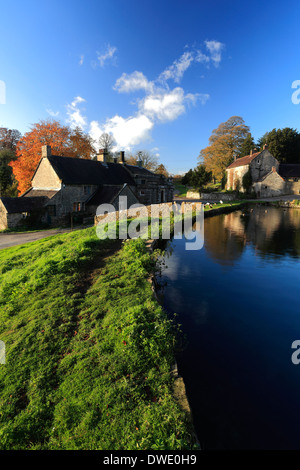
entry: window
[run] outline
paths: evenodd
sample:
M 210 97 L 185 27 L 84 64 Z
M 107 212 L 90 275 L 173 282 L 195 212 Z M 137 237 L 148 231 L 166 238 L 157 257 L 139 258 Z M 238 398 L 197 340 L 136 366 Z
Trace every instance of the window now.
M 73 205 L 73 212 L 81 212 L 85 210 L 85 204 L 81 202 L 74 202 Z
M 145 193 L 142 189 L 140 192 L 140 195 L 145 195 Z
M 141 182 L 142 185 L 145 185 L 146 184 L 146 180 L 144 179 L 142 179 Z
M 48 205 L 47 207 L 48 215 L 50 216 L 54 216 L 55 218 L 56 214 L 56 206 L 54 205 Z
M 89 195 L 91 192 L 91 186 L 87 185 L 89 186 L 85 186 L 83 187 L 84 191 L 84 195 Z
M 79 202 L 74 202 L 73 205 L 73 212 L 80 212 L 81 210 L 81 203 Z

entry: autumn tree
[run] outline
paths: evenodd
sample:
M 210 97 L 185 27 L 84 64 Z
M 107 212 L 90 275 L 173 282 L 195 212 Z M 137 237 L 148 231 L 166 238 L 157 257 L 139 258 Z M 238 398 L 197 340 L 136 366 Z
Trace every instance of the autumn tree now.
M 163 164 L 161 164 L 155 169 L 155 173 L 158 174 L 164 175 L 164 176 L 168 178 L 169 177 L 169 173 L 168 172 Z
M 245 125 L 243 118 L 234 115 L 225 122 L 220 124 L 217 129 L 213 130 L 212 134 L 209 139 L 209 144 L 205 149 L 201 150 L 199 157 L 200 162 L 205 164 L 206 170 L 211 173 L 214 178 L 221 181 L 226 168 L 234 159 L 234 158 L 239 156 L 242 144 L 244 140 L 249 133 L 249 127 Z
M 75 127 L 70 134 L 70 147 L 74 157 L 86 159 L 92 159 L 96 155 L 96 151 L 94 145 L 94 141 L 89 134 L 84 133 L 80 127 Z
M 17 160 L 10 163 L 14 173 L 15 177 L 18 182 L 18 190 L 22 193 L 30 187 L 31 179 L 38 164 L 41 157 L 41 147 L 44 145 L 50 145 L 52 150 L 52 154 L 68 157 L 75 157 L 91 158 L 92 153 L 90 137 L 83 133 L 63 125 L 57 121 L 48 120 L 42 121 L 32 126 L 31 130 L 22 137 L 17 144 L 16 151 Z
M 137 151 L 133 156 L 132 154 L 126 159 L 126 163 L 133 165 L 137 165 L 137 161 L 142 161 L 142 166 L 147 169 L 154 172 L 157 167 L 158 163 L 158 157 L 157 157 L 151 153 L 145 150 L 139 150 L 141 151 Z

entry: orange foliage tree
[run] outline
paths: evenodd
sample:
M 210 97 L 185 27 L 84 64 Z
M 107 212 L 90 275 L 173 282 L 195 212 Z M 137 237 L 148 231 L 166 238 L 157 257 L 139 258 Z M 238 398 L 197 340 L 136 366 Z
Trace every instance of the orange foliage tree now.
M 41 146 L 50 144 L 53 155 L 57 155 L 76 158 L 80 157 L 91 159 L 95 153 L 91 137 L 78 128 L 74 129 L 63 125 L 59 122 L 54 120 L 45 120 L 33 125 L 30 131 L 26 133 L 17 143 L 16 152 L 17 159 L 9 163 L 18 182 L 18 191 L 22 193 L 31 187 L 31 179 L 38 164 L 41 158 Z
M 249 127 L 245 125 L 243 118 L 239 116 L 233 116 L 225 122 L 220 124 L 217 129 L 213 130 L 212 134 L 209 139 L 209 144 L 205 149 L 201 150 L 199 157 L 200 163 L 204 162 L 206 170 L 212 173 L 214 179 L 221 180 L 224 175 L 226 167 L 234 160 L 234 157 L 238 157 L 240 153 L 242 144 L 249 133 Z

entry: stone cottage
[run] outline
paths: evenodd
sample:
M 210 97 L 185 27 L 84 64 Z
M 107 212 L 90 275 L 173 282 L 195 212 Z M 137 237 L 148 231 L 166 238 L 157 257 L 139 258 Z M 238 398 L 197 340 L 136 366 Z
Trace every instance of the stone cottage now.
M 290 194 L 300 194 L 300 164 L 280 164 L 276 158 L 270 153 L 266 144 L 261 152 L 251 151 L 250 155 L 236 159 L 232 164 L 228 166 L 226 170 L 227 175 L 226 190 L 238 190 L 244 193 L 247 189 L 258 197 L 272 197 Z M 245 174 L 250 183 L 248 189 L 244 185 L 245 180 L 244 178 Z
M 36 169 L 31 182 L 32 187 L 18 198 L 0 198 L 0 230 L 16 226 L 24 217 L 24 213 L 28 214 L 35 211 L 42 211 L 40 221 L 52 225 L 69 224 L 72 217 L 75 221 L 94 216 L 99 205 L 105 203 L 112 204 L 117 211 L 120 196 L 127 196 L 127 203 L 128 207 L 133 204 L 140 203 L 145 205 L 173 201 L 173 185 L 170 179 L 162 175 L 156 174 L 142 167 L 141 161 L 135 166 L 126 164 L 124 151 L 120 153 L 120 162 L 107 162 L 107 153 L 103 150 L 99 151 L 96 160 L 89 160 L 51 155 L 51 146 L 42 146 L 42 157 Z M 12 205 L 14 209 L 14 217 L 8 216 L 7 205 Z M 28 210 L 24 210 L 28 201 L 36 201 Z

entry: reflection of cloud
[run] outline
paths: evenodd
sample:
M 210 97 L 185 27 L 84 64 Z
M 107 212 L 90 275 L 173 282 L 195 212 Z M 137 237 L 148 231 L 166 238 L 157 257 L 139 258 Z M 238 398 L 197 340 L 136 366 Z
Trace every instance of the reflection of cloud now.
M 179 278 L 180 272 L 180 256 L 173 253 L 172 254 L 169 258 L 166 258 L 166 266 L 163 271 L 163 276 L 168 279 L 174 281 L 175 281 Z

